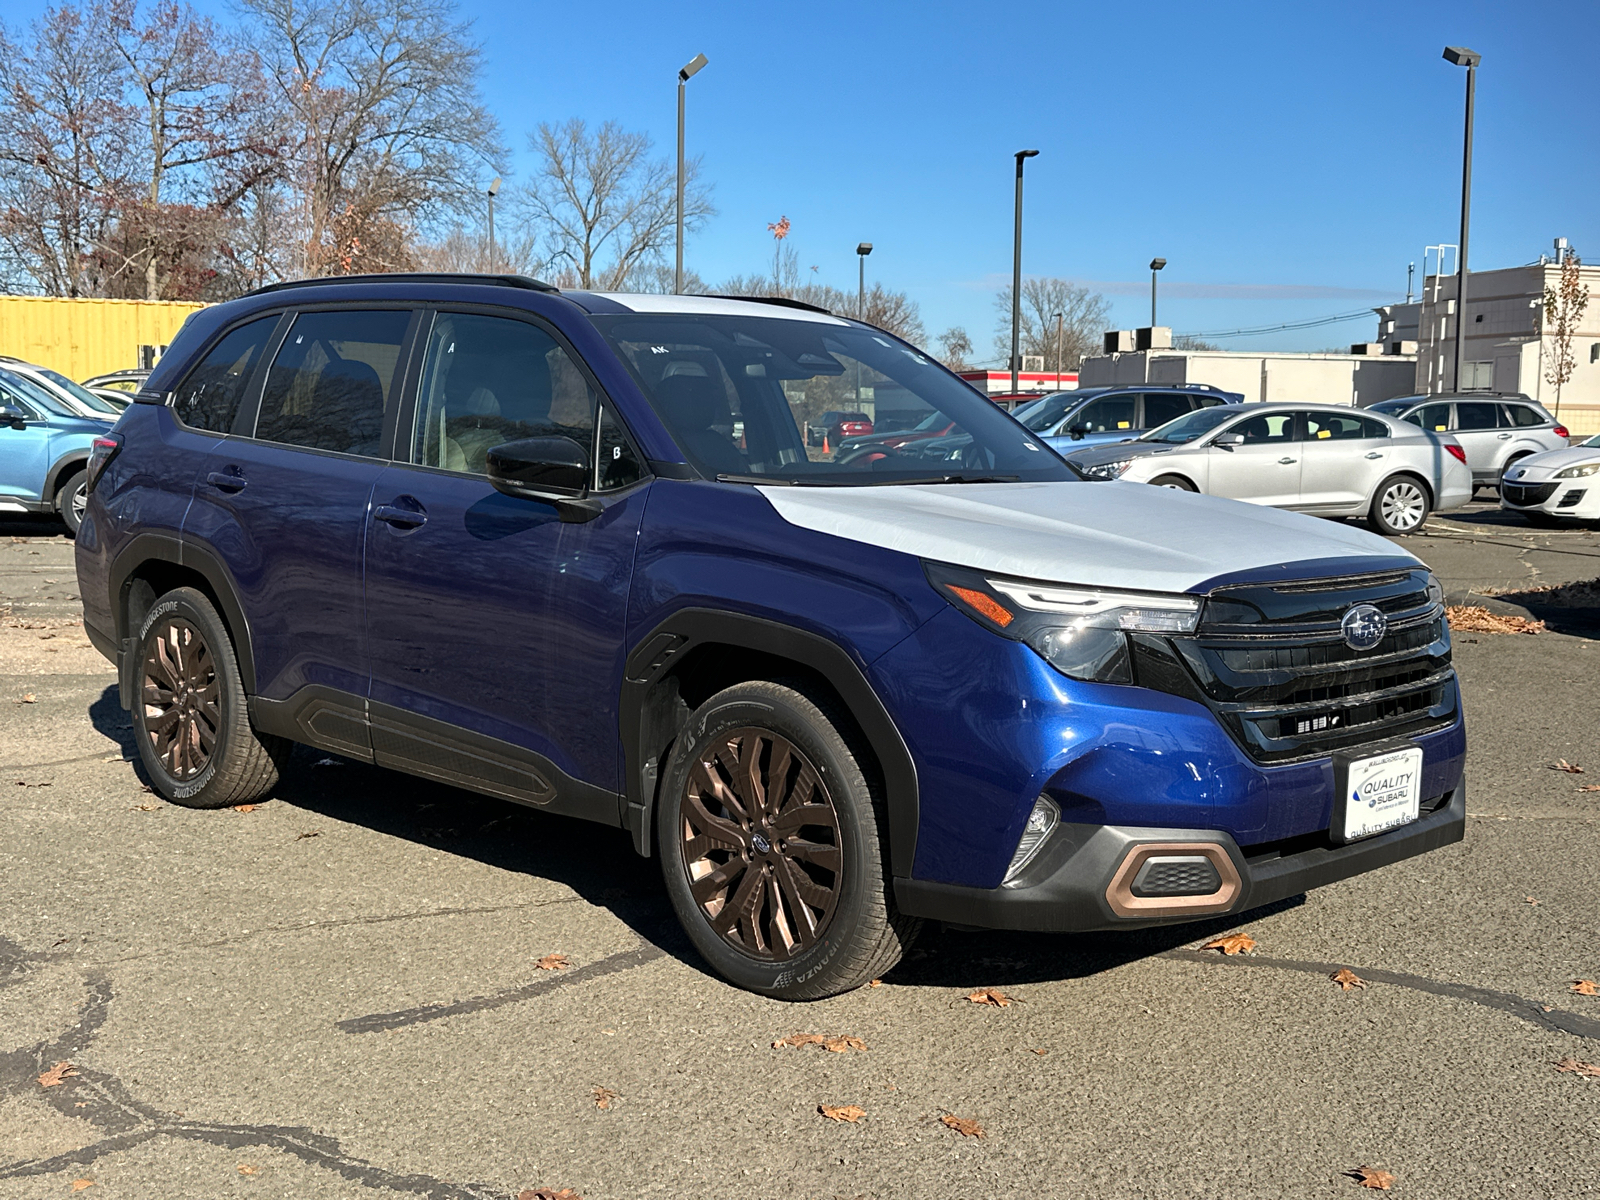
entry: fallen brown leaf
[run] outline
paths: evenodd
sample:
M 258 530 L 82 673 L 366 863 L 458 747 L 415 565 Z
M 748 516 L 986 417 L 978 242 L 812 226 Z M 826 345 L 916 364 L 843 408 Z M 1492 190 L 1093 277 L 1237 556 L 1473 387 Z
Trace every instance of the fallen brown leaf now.
M 1553 1064 L 1559 1072 L 1572 1073 L 1584 1078 L 1600 1078 L 1600 1065 L 1581 1061 L 1571 1056 L 1567 1056 Z
M 236 1168 L 239 1174 L 245 1176 L 253 1176 L 259 1173 L 259 1168 L 251 1164 L 245 1163 L 239 1163 Z
M 316 830 L 302 832 L 298 834 L 295 840 L 302 840 L 320 837 L 322 831 Z
M 1394 1182 L 1396 1177 L 1391 1173 L 1381 1169 L 1365 1166 L 1361 1166 L 1354 1170 L 1345 1172 L 1347 1176 L 1357 1181 L 1362 1187 L 1377 1190 L 1389 1190 Z
M 1600 988 L 1594 980 L 1584 979 L 1575 980 L 1569 991 L 1586 996 L 1593 996 L 1600 995 Z
M 776 1049 L 787 1048 L 797 1048 L 812 1044 L 821 1044 L 825 1040 L 821 1034 L 803 1034 L 797 1033 L 780 1039 L 772 1043 L 772 1048 Z
M 78 1072 L 70 1062 L 61 1061 L 38 1077 L 38 1082 L 42 1088 L 47 1088 L 60 1085 L 68 1077 L 76 1076 Z
M 1588 784 L 1578 786 L 1576 791 L 1581 793 L 1596 792 L 1600 792 L 1600 784 Z
M 234 811 L 247 814 L 256 811 L 258 806 L 254 804 L 243 804 L 234 806 Z
M 832 1053 L 844 1053 L 852 1050 L 864 1052 L 867 1048 L 866 1044 L 862 1039 L 851 1036 L 839 1036 L 826 1039 L 822 1044 L 825 1050 Z
M 130 806 L 130 811 L 140 811 L 145 812 L 154 811 L 160 806 L 153 804 L 141 804 Z
M 1050 1052 L 1047 1049 L 1039 1048 L 1037 1049 L 1031 1049 L 1031 1053 L 1041 1057 L 1046 1055 Z
M 1205 944 L 1202 949 L 1217 949 L 1227 956 L 1232 956 L 1242 954 L 1248 954 L 1254 951 L 1257 945 L 1254 939 L 1245 934 L 1234 934 L 1219 938 Z
M 1573 774 L 1585 773 L 1583 768 L 1576 764 L 1570 763 L 1564 759 L 1558 759 L 1556 763 L 1550 765 L 1550 769 Z
M 869 981 L 868 986 L 870 988 L 877 988 L 882 986 L 883 981 L 880 979 L 874 979 Z
M 1529 896 L 1525 898 L 1525 902 L 1531 906 L 1538 906 L 1540 902 L 1535 897 Z
M 597 1087 L 592 1089 L 596 1108 L 603 1110 L 609 1110 L 613 1101 L 620 1098 L 619 1093 L 607 1088 Z
M 857 1123 L 865 1115 L 865 1110 L 855 1105 L 835 1106 L 819 1105 L 818 1110 L 825 1118 L 838 1122 Z
M 31 704 L 36 703 L 36 697 L 34 693 L 26 693 L 15 703 L 26 704 Z
M 965 1137 L 983 1138 L 987 1135 L 979 1123 L 974 1119 L 965 1119 L 956 1117 L 950 1114 L 944 1114 L 940 1119 L 942 1124 Z
M 1347 992 L 1355 988 L 1365 988 L 1367 983 L 1348 968 L 1342 968 L 1330 977 L 1332 981 L 1339 985 L 1343 991 Z
M 574 1189 L 564 1188 L 557 1190 L 542 1187 L 534 1189 L 525 1189 L 517 1194 L 516 1200 L 584 1200 Z
M 1449 606 L 1446 611 L 1450 626 L 1453 631 L 1502 634 L 1528 634 L 1535 635 L 1545 631 L 1545 623 L 1516 616 L 1505 616 L 1492 613 L 1482 606 Z
M 1005 1008 L 1013 1002 L 1012 998 L 993 988 L 983 988 L 967 996 L 969 1003 Z
M 85 1178 L 81 1178 L 72 1181 L 71 1190 L 75 1192 L 84 1190 L 95 1185 L 95 1181 Z
M 547 955 L 536 961 L 535 966 L 542 970 L 556 970 L 569 968 L 570 963 L 564 954 L 554 953 Z

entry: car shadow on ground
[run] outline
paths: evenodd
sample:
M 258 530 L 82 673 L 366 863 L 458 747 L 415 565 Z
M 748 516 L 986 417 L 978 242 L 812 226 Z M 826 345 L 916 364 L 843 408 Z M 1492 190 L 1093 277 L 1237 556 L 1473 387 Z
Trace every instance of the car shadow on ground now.
M 64 521 L 53 514 L 6 514 L 0 521 L 0 536 L 38 538 L 51 538 L 69 535 L 70 531 Z
M 607 909 L 645 941 L 701 972 L 713 974 L 679 927 L 662 883 L 658 859 L 638 857 L 626 832 L 548 813 L 299 746 L 270 799 L 325 819 L 350 823 L 509 871 L 564 884 L 590 904 Z M 889 982 L 917 986 L 1008 986 L 1089 976 L 1217 935 L 1268 913 L 1300 904 L 1301 897 L 1253 912 L 1166 928 L 1095 934 L 1056 934 L 967 931 L 928 922 L 906 960 L 886 976 Z M 150 783 L 135 751 L 129 716 L 121 709 L 115 687 L 108 688 L 89 710 L 97 730 L 118 742 L 142 783 Z
M 1553 526 L 1535 526 L 1519 513 L 1497 508 L 1463 510 L 1434 515 L 1424 531 L 1453 525 L 1523 534 L 1600 533 L 1600 521 L 1563 521 Z

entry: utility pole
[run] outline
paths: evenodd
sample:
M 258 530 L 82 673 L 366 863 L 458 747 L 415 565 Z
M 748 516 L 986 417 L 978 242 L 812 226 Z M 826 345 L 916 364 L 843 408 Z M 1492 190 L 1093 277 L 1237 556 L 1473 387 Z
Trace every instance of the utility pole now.
M 503 182 L 497 175 L 492 181 L 487 190 L 487 224 L 488 258 L 487 270 L 491 273 L 495 271 L 494 199 Z
M 1025 159 L 1039 155 L 1039 150 L 1032 149 L 1016 152 L 1014 248 L 1012 303 L 1012 337 L 1010 371 L 1011 379 L 1011 391 L 1014 395 L 1019 389 L 1020 349 L 1020 306 L 1022 237 L 1023 175 Z
M 676 186 L 676 240 L 674 294 L 681 294 L 683 290 L 684 200 L 685 186 L 685 86 L 687 81 L 707 65 L 708 60 L 704 54 L 699 54 L 678 72 L 677 99 L 677 163 Z
M 857 249 L 859 268 L 858 291 L 858 305 L 857 320 L 864 320 L 865 316 L 864 289 L 864 267 L 865 257 L 871 253 L 873 249 L 872 243 L 860 242 Z
M 1408 278 L 1406 298 L 1406 303 L 1409 304 L 1413 302 L 1413 288 L 1415 265 L 1414 261 L 1408 264 Z
M 1056 347 L 1056 356 L 1057 362 L 1056 377 L 1057 391 L 1061 391 L 1062 361 L 1062 351 L 1063 313 L 1058 312 L 1054 314 L 1057 326 Z
M 1152 329 L 1157 325 L 1157 275 L 1167 264 L 1167 259 L 1157 257 L 1152 259 L 1150 264 L 1151 276 L 1151 325 Z
M 1481 55 L 1469 49 L 1460 47 L 1446 47 L 1442 55 L 1448 61 L 1467 70 L 1466 88 L 1460 236 L 1457 267 L 1456 323 L 1454 353 L 1454 391 L 1463 391 L 1462 373 L 1466 316 L 1465 306 L 1468 270 L 1468 245 L 1476 68 L 1481 61 Z

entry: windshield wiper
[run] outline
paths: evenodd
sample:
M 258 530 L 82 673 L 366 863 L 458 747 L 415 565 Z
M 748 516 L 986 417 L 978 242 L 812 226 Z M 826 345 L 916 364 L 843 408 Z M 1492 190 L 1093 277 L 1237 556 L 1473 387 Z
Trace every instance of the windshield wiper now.
M 912 485 L 1019 482 L 1021 477 L 1017 475 L 943 475 L 905 479 L 885 479 L 881 483 L 892 485 Z
M 1017 475 L 942 475 L 903 479 L 879 478 L 874 476 L 817 478 L 790 478 L 720 473 L 716 477 L 717 482 L 745 483 L 775 486 L 818 487 L 849 487 L 1019 482 L 1021 477 Z

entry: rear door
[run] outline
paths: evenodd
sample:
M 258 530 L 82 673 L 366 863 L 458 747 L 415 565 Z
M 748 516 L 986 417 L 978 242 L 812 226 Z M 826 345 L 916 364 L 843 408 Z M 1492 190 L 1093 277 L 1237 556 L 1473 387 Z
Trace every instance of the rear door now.
M 1501 428 L 1500 405 L 1493 401 L 1471 401 L 1459 400 L 1454 403 L 1455 419 L 1452 431 L 1466 452 L 1468 464 L 1473 474 L 1474 483 L 1492 483 L 1498 480 L 1498 465 L 1505 442 L 1511 440 L 1512 432 Z
M 415 313 L 409 306 L 306 310 L 293 314 L 259 389 L 259 400 L 240 417 L 239 432 L 217 445 L 202 468 L 184 538 L 208 546 L 231 573 L 252 637 L 258 698 L 268 729 L 297 725 L 304 740 L 370 758 L 364 711 L 369 676 L 364 631 L 362 561 L 371 491 L 386 462 Z
M 1362 507 L 1389 466 L 1390 439 L 1388 427 L 1380 421 L 1355 412 L 1334 414 L 1311 410 L 1303 415 L 1304 429 L 1300 508 L 1354 510 Z
M 1296 415 L 1291 412 L 1277 412 L 1249 417 L 1227 426 L 1221 433 L 1240 434 L 1246 439 L 1243 444 L 1226 448 L 1212 443 L 1207 449 L 1209 476 L 1206 490 L 1211 494 L 1270 506 L 1289 507 L 1297 505 L 1300 499 L 1302 445 L 1299 439 Z
M 1143 393 L 1138 423 L 1141 432 L 1157 428 L 1193 410 L 1195 406 L 1194 397 L 1180 393 L 1160 392 Z

